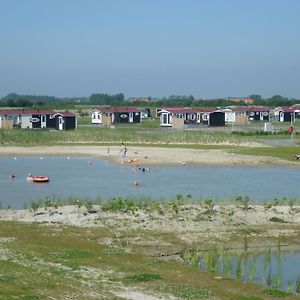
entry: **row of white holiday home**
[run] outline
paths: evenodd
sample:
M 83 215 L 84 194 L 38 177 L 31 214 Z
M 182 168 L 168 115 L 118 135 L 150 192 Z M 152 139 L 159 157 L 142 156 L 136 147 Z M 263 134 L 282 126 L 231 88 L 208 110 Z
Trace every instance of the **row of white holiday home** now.
M 181 108 L 178 107 L 174 108 L 161 108 L 156 110 L 156 116 L 160 118 L 160 127 L 181 127 L 184 125 L 189 125 L 204 124 L 210 126 L 225 126 L 225 113 L 219 110 L 203 109 L 199 109 Z
M 210 126 L 223 126 L 227 123 L 247 123 L 253 121 L 261 121 L 268 122 L 272 119 L 284 122 L 290 122 L 292 118 L 297 118 L 300 114 L 300 107 L 280 107 L 273 109 L 262 106 L 245 106 L 241 107 L 218 109 L 196 109 L 179 107 L 161 108 L 156 109 L 156 117 L 160 119 L 160 127 L 180 127 L 183 125 L 191 125 L 202 124 Z M 106 125 L 108 126 L 117 123 L 141 123 L 142 118 L 149 116 L 149 109 L 139 109 L 135 107 L 106 107 L 104 108 L 96 108 L 91 111 L 92 115 L 92 124 L 99 125 Z
M 143 115 L 144 113 L 145 115 L 145 110 L 139 109 L 135 107 L 105 107 L 101 108 L 95 108 L 91 111 L 92 117 L 92 124 L 97 125 L 104 125 L 109 126 L 116 123 L 141 123 Z
M 300 106 L 296 105 L 297 106 L 288 106 L 272 108 L 261 106 L 251 106 L 239 107 L 228 109 L 223 109 L 227 114 L 227 121 L 230 122 L 241 123 L 245 122 L 258 121 L 263 121 L 267 122 L 269 121 L 290 122 L 296 119 L 300 118 Z
M 62 130 L 77 129 L 77 117 L 75 113 L 69 112 L 61 112 L 50 110 L 39 110 L 11 109 L 7 110 L 0 110 L 0 128 L 9 129 L 13 128 L 32 129 L 53 129 Z
M 192 109 L 186 108 L 165 108 L 161 109 L 157 109 L 156 113 L 156 117 L 160 117 L 160 125 L 163 127 L 176 127 L 175 122 L 176 118 L 177 123 L 188 124 L 195 124 L 200 123 L 206 124 L 210 126 L 224 126 L 225 124 L 224 113 L 219 111 L 213 110 L 201 111 L 196 111 Z M 97 125 L 104 125 L 108 126 L 117 123 L 141 123 L 142 118 L 149 116 L 150 111 L 146 109 L 142 110 L 135 107 L 111 107 L 107 108 L 96 108 L 91 111 L 92 115 L 92 124 Z
M 213 109 L 202 109 L 180 108 L 164 108 L 156 110 L 156 114 L 160 119 L 160 125 L 163 127 L 176 127 L 178 123 L 178 118 L 184 125 L 192 125 L 201 124 L 209 126 L 225 126 L 226 123 L 246 123 L 250 121 L 269 121 L 270 115 L 270 109 L 265 107 L 246 107 L 228 108 L 215 110 Z
M 182 119 L 181 123 L 188 125 L 195 124 L 202 124 L 210 126 L 223 126 L 227 123 L 247 123 L 255 121 L 261 121 L 268 122 L 272 120 L 282 122 L 291 122 L 300 117 L 300 106 L 288 107 L 278 107 L 273 109 L 268 107 L 260 106 L 243 106 L 245 107 L 225 108 L 216 110 L 210 109 L 173 108 L 161 108 L 156 110 L 156 116 L 160 118 L 160 125 L 163 127 L 176 127 L 178 123 L 178 119 Z

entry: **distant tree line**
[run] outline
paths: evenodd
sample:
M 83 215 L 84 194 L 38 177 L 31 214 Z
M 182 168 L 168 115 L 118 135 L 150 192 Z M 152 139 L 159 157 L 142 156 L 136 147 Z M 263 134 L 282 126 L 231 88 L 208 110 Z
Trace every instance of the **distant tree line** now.
M 14 93 L 10 93 L 0 99 L 0 106 L 3 107 L 18 107 L 31 108 L 33 109 L 37 107 L 49 107 L 51 106 L 52 108 L 57 107 L 69 107 L 72 102 L 72 100 L 68 98 L 57 98 L 52 96 L 48 96 L 26 95 L 19 95 Z
M 0 99 L 0 107 L 25 107 L 29 108 L 40 107 L 56 107 L 73 108 L 77 105 L 113 105 L 117 106 L 124 105 L 125 98 L 124 94 L 120 93 L 115 95 L 103 94 L 93 94 L 89 97 L 82 97 L 62 98 L 51 96 L 24 95 L 19 95 L 14 93 L 10 93 Z
M 154 99 L 150 97 L 146 98 L 137 98 L 133 101 L 126 100 L 123 93 L 112 95 L 104 93 L 95 93 L 87 97 L 78 97 L 62 98 L 51 96 L 21 95 L 14 93 L 10 93 L 0 99 L 0 107 L 21 107 L 34 109 L 37 108 L 52 108 L 75 109 L 75 105 L 113 106 L 125 106 L 158 107 L 170 107 L 174 106 L 185 107 L 224 107 L 233 105 L 237 106 L 245 106 L 246 104 L 242 102 L 238 103 L 234 103 L 227 98 L 209 99 L 196 99 L 193 95 L 187 96 L 172 95 L 168 97 L 158 98 Z M 259 95 L 254 94 L 247 97 L 253 99 L 254 101 L 253 105 L 258 105 L 274 107 L 279 106 L 290 106 L 296 104 L 300 104 L 300 100 L 298 99 L 284 97 L 280 95 L 275 95 L 269 98 L 263 98 Z
M 115 95 L 103 94 L 93 94 L 90 96 L 88 100 L 88 104 L 95 105 L 124 105 L 125 98 L 124 94 L 120 93 Z
M 275 95 L 269 98 L 265 99 L 264 99 L 259 95 L 251 95 L 248 97 L 252 99 L 255 101 L 255 105 L 269 106 L 273 107 L 282 106 L 291 106 L 296 104 L 300 104 L 300 100 L 299 99 L 291 98 L 284 97 L 280 95 Z

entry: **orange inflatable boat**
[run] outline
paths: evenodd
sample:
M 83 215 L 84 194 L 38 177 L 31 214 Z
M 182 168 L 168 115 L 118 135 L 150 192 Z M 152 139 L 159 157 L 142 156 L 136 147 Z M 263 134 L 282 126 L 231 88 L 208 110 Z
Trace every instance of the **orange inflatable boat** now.
M 49 182 L 49 177 L 45 176 L 32 176 L 31 180 L 34 182 Z

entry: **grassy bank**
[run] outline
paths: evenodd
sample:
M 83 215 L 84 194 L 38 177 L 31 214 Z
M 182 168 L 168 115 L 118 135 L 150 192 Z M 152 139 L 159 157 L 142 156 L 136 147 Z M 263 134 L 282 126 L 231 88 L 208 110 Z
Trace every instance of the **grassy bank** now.
M 192 201 L 189 196 L 177 195 L 176 199 L 169 201 L 154 202 L 144 199 L 138 202 L 127 199 L 117 198 L 101 205 L 74 198 L 71 206 L 63 206 L 55 199 L 46 198 L 44 202 L 36 203 L 25 211 L 0 210 L 0 299 L 147 299 L 146 295 L 152 295 L 154 299 L 179 299 L 262 300 L 282 298 L 287 299 L 297 299 L 298 295 L 281 292 L 274 287 L 267 288 L 250 283 L 246 284 L 229 276 L 221 276 L 216 272 L 215 263 L 219 256 L 224 254 L 233 249 L 256 253 L 287 245 L 297 246 L 300 235 L 299 218 L 300 208 L 293 199 L 276 199 L 261 206 L 252 206 L 247 197 L 238 197 L 234 200 L 236 204 L 228 203 L 217 205 L 208 199 L 198 203 Z M 198 252 L 203 252 L 212 268 L 208 273 L 197 268 Z M 3 217 L 9 215 L 15 221 L 4 221 Z
M 275 299 L 279 292 L 273 297 L 268 294 L 265 288 L 251 284 L 245 284 L 237 280 L 219 278 L 215 272 L 202 272 L 196 267 L 160 257 L 152 257 L 151 248 L 155 247 L 154 241 L 160 240 L 160 244 L 173 243 L 179 242 L 177 238 L 169 234 L 144 230 L 132 230 L 120 233 L 118 228 L 99 227 L 95 228 L 82 228 L 59 225 L 55 226 L 47 226 L 43 224 L 26 224 L 0 221 L 1 262 L 0 279 L 0 299 L 130 299 L 145 299 L 147 294 L 158 297 L 152 299 L 167 299 L 171 296 L 175 299 L 213 299 L 252 300 Z M 297 297 L 283 292 L 284 299 L 297 299 Z M 130 293 L 135 295 L 135 298 L 129 297 Z
M 164 129 L 145 129 L 138 127 L 128 127 L 105 128 L 97 127 L 81 127 L 76 130 L 69 131 L 17 130 L 0 130 L 0 141 L 2 145 L 26 145 L 30 146 L 37 145 L 48 145 L 66 143 L 76 144 L 95 143 L 119 143 L 124 142 L 128 143 L 161 144 L 216 144 L 225 142 L 238 144 L 244 142 L 254 141 L 258 138 L 255 136 L 233 135 L 221 132 L 187 131 L 180 131 Z

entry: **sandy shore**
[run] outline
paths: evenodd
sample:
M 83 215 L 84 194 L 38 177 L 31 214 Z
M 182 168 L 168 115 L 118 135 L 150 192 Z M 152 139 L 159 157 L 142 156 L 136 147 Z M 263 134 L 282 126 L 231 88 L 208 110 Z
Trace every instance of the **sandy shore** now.
M 0 221 L 13 221 L 29 223 L 36 222 L 48 225 L 59 225 L 57 224 L 85 227 L 103 227 L 112 228 L 117 234 L 121 235 L 130 230 L 135 230 L 145 229 L 146 231 L 172 233 L 182 241 L 187 244 L 194 243 L 211 243 L 212 239 L 222 244 L 226 244 L 230 240 L 243 240 L 243 232 L 247 228 L 256 244 L 262 244 L 269 243 L 273 244 L 272 240 L 284 236 L 287 241 L 288 238 L 297 240 L 300 233 L 300 206 L 275 206 L 251 205 L 246 210 L 243 206 L 235 205 L 216 205 L 210 208 L 204 205 L 196 204 L 180 205 L 175 209 L 171 204 L 160 204 L 158 208 L 148 209 L 137 208 L 133 211 L 122 211 L 112 212 L 103 210 L 101 206 L 97 205 L 93 205 L 93 210 L 89 211 L 86 206 L 77 207 L 73 205 L 53 207 L 40 207 L 34 213 L 32 209 L 22 210 L 18 210 L 4 209 L 0 210 Z M 176 245 L 172 248 L 177 249 Z
M 242 155 L 231 153 L 224 150 L 214 149 L 193 149 L 171 148 L 147 147 L 143 147 L 129 146 L 128 151 L 127 161 L 137 162 L 143 165 L 194 165 L 217 166 L 249 166 L 272 165 L 278 165 L 299 166 L 299 163 L 282 160 L 274 157 Z M 97 158 L 104 158 L 116 163 L 120 163 L 120 146 L 114 146 L 109 147 L 104 146 L 45 146 L 41 147 L 0 147 L 0 155 L 11 156 L 27 155 L 38 156 L 47 156 L 51 155 L 56 156 L 83 156 Z

